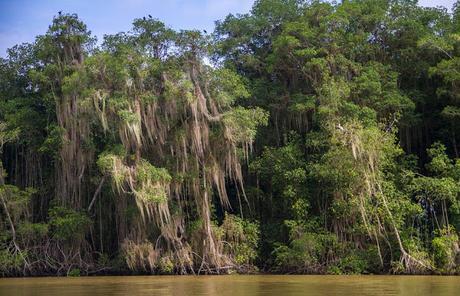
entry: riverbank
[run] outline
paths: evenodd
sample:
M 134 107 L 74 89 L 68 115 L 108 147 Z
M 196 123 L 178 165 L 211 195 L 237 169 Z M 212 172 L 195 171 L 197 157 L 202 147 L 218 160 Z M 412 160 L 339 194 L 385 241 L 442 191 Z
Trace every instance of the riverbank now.
M 265 271 L 261 271 L 254 267 L 251 269 L 245 269 L 246 273 L 241 270 L 230 270 L 226 269 L 222 270 L 218 273 L 205 273 L 191 272 L 187 274 L 160 274 L 162 273 L 153 274 L 145 272 L 135 272 L 128 270 L 116 270 L 109 268 L 105 268 L 102 270 L 95 272 L 82 273 L 82 272 L 74 270 L 68 274 L 63 274 L 59 275 L 51 273 L 40 273 L 24 275 L 10 275 L 0 276 L 0 278 L 26 278 L 55 277 L 71 277 L 75 278 L 82 277 L 125 277 L 148 276 L 160 277 L 169 276 L 179 276 L 177 277 L 186 276 L 201 276 L 199 277 L 211 276 L 289 276 L 295 275 L 296 276 L 424 276 L 428 277 L 433 276 L 460 276 L 460 272 L 450 273 L 435 272 L 420 274 L 397 274 L 389 272 L 385 273 L 373 273 L 351 274 L 316 273 L 303 274 L 299 273 L 284 273 Z

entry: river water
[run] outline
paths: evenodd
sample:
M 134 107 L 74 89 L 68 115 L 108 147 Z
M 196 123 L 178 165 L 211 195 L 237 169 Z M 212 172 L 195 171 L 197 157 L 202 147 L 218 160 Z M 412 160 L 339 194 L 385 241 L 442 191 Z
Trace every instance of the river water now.
M 70 295 L 126 295 L 130 296 L 143 295 L 185 295 L 189 296 L 206 295 L 228 296 L 251 295 L 283 296 L 298 295 L 370 295 L 374 296 L 393 295 L 408 295 L 425 296 L 430 295 L 443 296 L 460 296 L 460 277 L 422 276 L 322 276 L 280 275 L 258 275 L 254 276 L 238 275 L 228 276 L 145 276 L 54 278 L 0 278 L 0 296 L 15 295 L 53 296 Z

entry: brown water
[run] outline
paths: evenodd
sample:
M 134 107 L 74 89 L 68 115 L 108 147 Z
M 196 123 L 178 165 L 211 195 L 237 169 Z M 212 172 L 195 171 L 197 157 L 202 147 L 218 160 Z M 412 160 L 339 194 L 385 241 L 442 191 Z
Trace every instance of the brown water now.
M 69 278 L 28 278 L 0 279 L 0 296 L 13 295 L 55 296 L 66 295 L 133 295 L 185 295 L 189 296 L 206 295 L 228 296 L 251 295 L 284 296 L 293 295 L 370 295 L 374 296 L 391 295 L 411 295 L 422 296 L 433 295 L 460 296 L 460 277 L 403 276 L 283 276 L 267 275 L 253 276 L 236 275 L 232 276 L 146 276 L 124 277 L 91 277 Z

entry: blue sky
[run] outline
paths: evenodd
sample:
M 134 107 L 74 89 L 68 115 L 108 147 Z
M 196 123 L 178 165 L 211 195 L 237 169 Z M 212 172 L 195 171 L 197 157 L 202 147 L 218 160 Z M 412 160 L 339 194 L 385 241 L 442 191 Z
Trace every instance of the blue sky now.
M 33 41 L 36 35 L 45 33 L 54 15 L 61 10 L 65 12 L 76 13 L 85 22 L 92 33 L 102 39 L 103 34 L 109 34 L 124 31 L 128 31 L 131 27 L 132 20 L 150 14 L 176 29 L 205 29 L 211 32 L 214 27 L 214 21 L 224 18 L 228 13 L 247 13 L 251 8 L 254 0 L 114 0 L 110 1 L 96 0 L 0 0 L 0 56 L 6 56 L 6 49 L 20 43 Z M 421 5 L 434 6 L 440 5 L 451 8 L 455 0 L 420 0 Z

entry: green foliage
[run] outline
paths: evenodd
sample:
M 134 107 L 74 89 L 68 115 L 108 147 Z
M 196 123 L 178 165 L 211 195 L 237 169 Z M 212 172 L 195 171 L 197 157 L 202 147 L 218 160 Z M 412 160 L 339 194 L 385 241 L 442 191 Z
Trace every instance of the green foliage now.
M 47 128 L 48 130 L 48 135 L 47 137 L 42 144 L 39 149 L 39 153 L 40 152 L 44 154 L 48 154 L 55 155 L 57 158 L 57 152 L 60 148 L 62 144 L 63 135 L 65 131 L 66 130 L 56 125 L 52 125 Z
M 21 190 L 19 187 L 7 184 L 5 185 L 0 185 L 0 197 L 2 202 L 4 201 L 7 207 L 7 209 L 13 221 L 13 222 L 17 222 L 20 218 L 24 218 L 24 216 L 30 203 L 32 196 L 35 192 L 35 190 L 31 188 L 26 188 L 26 190 Z
M 460 251 L 459 246 L 460 241 L 457 234 L 453 233 L 446 228 L 441 230 L 435 238 L 433 238 L 432 243 L 434 262 L 441 272 L 447 273 L 454 272 L 458 267 L 458 263 L 456 259 Z
M 376 111 L 378 115 L 382 117 L 397 116 L 402 113 L 411 111 L 415 106 L 413 102 L 406 97 L 402 95 L 397 86 L 397 73 L 390 70 L 391 68 L 375 62 L 373 62 L 363 68 L 359 76 L 355 77 L 352 83 L 354 100 L 361 106 L 369 107 Z
M 279 202 L 284 207 L 278 209 L 283 211 L 283 215 L 291 215 L 299 219 L 307 218 L 307 211 L 309 206 L 307 182 L 307 172 L 304 164 L 302 161 L 303 154 L 299 145 L 296 141 L 295 135 L 293 135 L 293 139 L 290 144 L 280 148 L 266 148 L 262 155 L 250 164 L 250 170 L 258 174 L 264 181 L 268 183 L 273 193 L 280 199 Z M 284 209 L 287 200 L 290 209 Z
M 112 171 L 113 167 L 113 163 L 114 159 L 122 158 L 126 157 L 126 152 L 122 145 L 118 145 L 108 149 L 100 154 L 96 163 L 99 169 L 102 173 L 109 173 Z
M 446 153 L 446 149 L 444 145 L 436 141 L 431 147 L 432 148 L 427 149 L 427 155 L 431 158 L 431 162 L 426 165 L 427 169 L 433 174 L 441 176 L 445 176 L 449 174 L 452 170 L 452 162 Z
M 141 160 L 137 167 L 137 178 L 139 183 L 140 183 L 138 191 L 136 195 L 143 200 L 156 203 L 166 202 L 168 198 L 168 186 L 172 179 L 168 171 L 164 168 L 158 168 L 154 166 L 145 160 Z
M 254 140 L 257 133 L 257 128 L 260 126 L 267 125 L 268 121 L 268 113 L 260 108 L 248 109 L 241 107 L 236 107 L 230 111 L 225 114 L 223 120 L 225 127 L 229 132 L 229 136 L 237 142 L 248 143 Z
M 338 263 L 330 265 L 328 268 L 327 273 L 332 274 L 361 274 L 366 273 L 368 267 L 368 263 L 364 259 L 359 256 L 355 254 L 351 254 L 341 258 L 340 258 Z
M 54 207 L 49 210 L 49 226 L 52 237 L 58 240 L 68 243 L 74 243 L 83 240 L 92 222 L 90 218 L 86 214 L 77 212 L 77 211 L 68 208 L 62 207 Z
M 70 75 L 65 77 L 62 83 L 62 91 L 64 95 L 77 95 L 79 91 L 80 89 L 81 91 L 81 86 L 85 84 L 83 75 L 79 72 L 75 72 Z
M 229 69 L 225 68 L 220 68 L 213 72 L 211 83 L 212 94 L 218 103 L 224 106 L 230 106 L 238 99 L 245 99 L 249 97 L 249 93 L 241 77 L 234 72 Z
M 222 232 L 223 238 L 229 245 L 235 261 L 238 265 L 253 264 L 257 256 L 257 251 L 260 232 L 258 222 L 250 222 L 237 216 L 227 214 L 220 228 Z
M 5 249 L 0 249 L 0 275 L 4 276 L 9 275 L 12 271 L 16 271 L 20 270 L 23 265 L 23 260 L 20 254 L 13 254 L 7 250 Z
M 367 273 L 373 266 L 373 262 L 376 258 L 376 254 L 372 252 L 372 247 L 368 251 L 358 250 L 345 242 L 340 242 L 334 234 L 326 232 L 316 233 L 311 231 L 318 228 L 314 224 L 310 225 L 303 225 L 293 221 L 285 221 L 286 226 L 288 227 L 290 240 L 289 245 L 280 245 L 275 248 L 273 254 L 275 257 L 276 270 L 279 272 L 314 273 L 343 274 L 358 274 Z
M 128 124 L 138 124 L 140 123 L 140 119 L 136 114 L 131 111 L 133 110 L 124 110 L 122 109 L 117 112 L 118 115 L 122 121 Z
M 48 234 L 48 224 L 42 223 L 35 223 L 26 222 L 19 224 L 17 231 L 18 235 L 25 241 L 28 240 L 43 241 L 46 237 Z
M 304 226 L 294 221 L 286 221 L 286 225 L 289 229 L 289 234 L 290 240 L 288 245 L 283 244 L 276 247 L 273 252 L 275 259 L 275 269 L 280 272 L 313 273 L 324 272 L 324 263 L 330 252 L 335 252 L 339 244 L 335 235 L 327 233 L 316 233 L 307 231 Z
M 71 269 L 68 273 L 67 276 L 70 277 L 79 277 L 81 273 L 80 269 L 76 268 L 75 269 Z
M 441 178 L 421 177 L 415 179 L 412 189 L 416 195 L 417 198 L 420 199 L 425 198 L 432 201 L 441 201 L 446 200 L 452 202 L 457 202 L 457 197 L 460 192 L 460 188 L 456 181 L 451 178 Z
M 142 160 L 138 166 L 138 170 L 137 172 L 138 176 L 138 180 L 141 182 L 153 181 L 154 182 L 169 182 L 171 181 L 171 177 L 166 169 L 162 168 L 158 168 L 154 166 L 147 161 L 146 160 Z
M 168 257 L 162 257 L 159 261 L 159 266 L 158 266 L 160 274 L 172 274 L 174 271 L 174 265 L 170 258 Z

